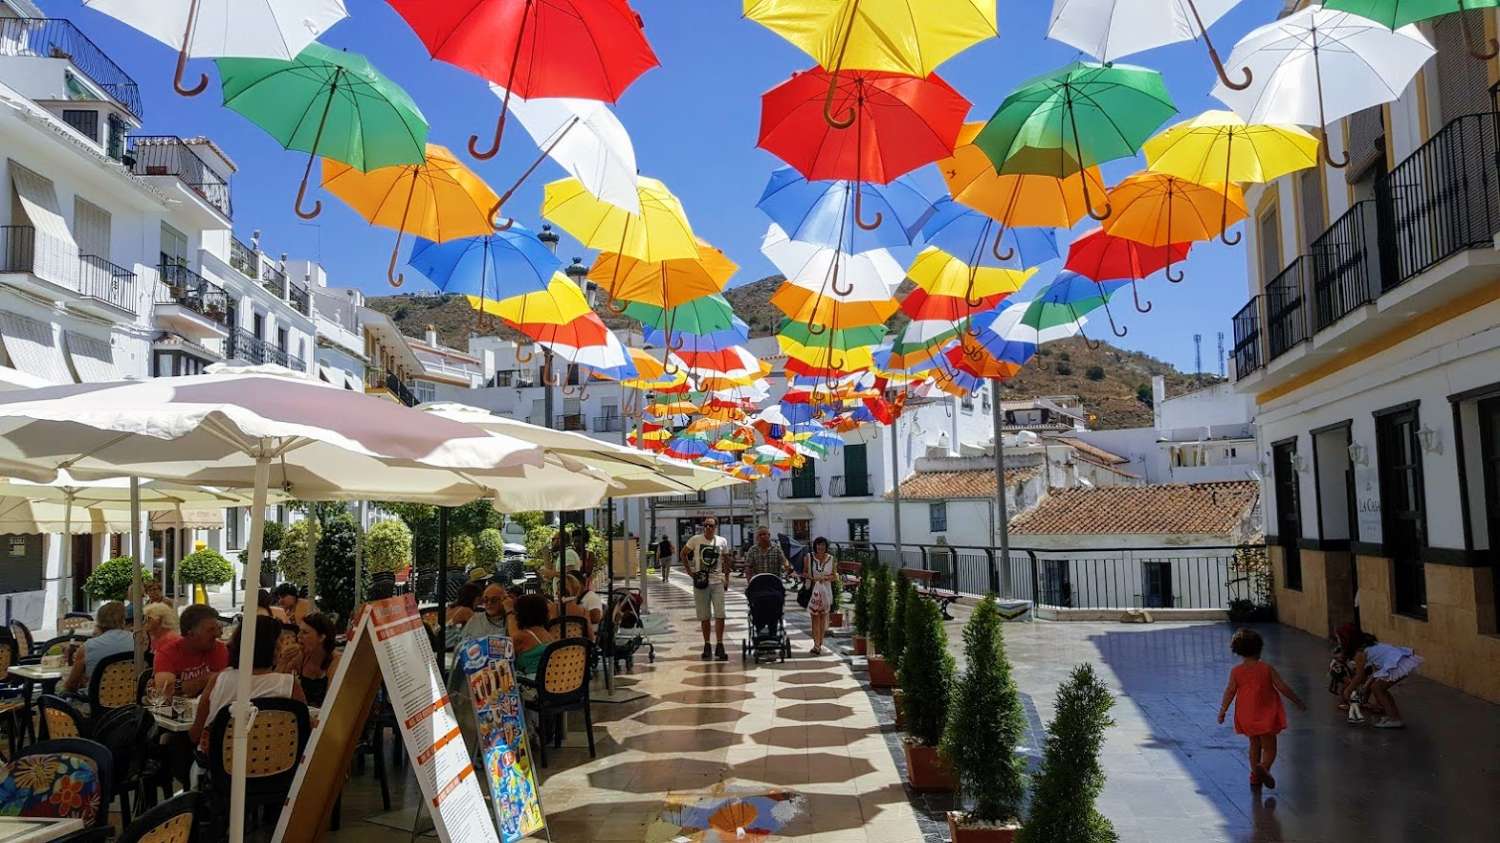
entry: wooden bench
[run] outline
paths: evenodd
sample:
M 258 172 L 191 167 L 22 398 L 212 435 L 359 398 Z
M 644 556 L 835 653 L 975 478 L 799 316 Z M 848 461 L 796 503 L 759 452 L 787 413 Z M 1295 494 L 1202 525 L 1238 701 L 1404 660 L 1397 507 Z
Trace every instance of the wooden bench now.
M 862 564 L 858 562 L 846 561 L 839 561 L 837 565 L 837 571 L 843 590 L 852 596 L 856 593 L 859 587 Z
M 941 613 L 945 620 L 954 620 L 949 611 L 949 606 L 958 601 L 960 596 L 956 591 L 940 589 L 939 584 L 942 577 L 942 572 L 930 570 L 907 568 L 903 568 L 899 571 L 901 576 L 913 582 L 921 596 L 938 601 Z

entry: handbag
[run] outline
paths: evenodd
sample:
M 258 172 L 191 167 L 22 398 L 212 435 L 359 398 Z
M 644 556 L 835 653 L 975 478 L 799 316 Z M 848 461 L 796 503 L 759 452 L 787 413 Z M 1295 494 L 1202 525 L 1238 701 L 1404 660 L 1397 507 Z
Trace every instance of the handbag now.
M 802 583 L 797 592 L 796 598 L 799 605 L 805 609 L 810 605 L 813 591 L 813 582 L 809 579 L 803 579 Z
M 705 570 L 695 570 L 692 574 L 693 584 L 695 589 L 705 589 L 709 587 L 710 581 L 710 573 Z

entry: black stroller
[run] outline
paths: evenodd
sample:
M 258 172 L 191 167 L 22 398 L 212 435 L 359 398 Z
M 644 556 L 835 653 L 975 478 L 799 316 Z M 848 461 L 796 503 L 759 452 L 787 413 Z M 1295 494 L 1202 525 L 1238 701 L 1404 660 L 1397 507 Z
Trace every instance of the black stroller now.
M 784 662 L 791 652 L 791 643 L 784 624 L 784 611 L 786 588 L 781 578 L 773 573 L 761 573 L 752 577 L 747 587 L 746 596 L 749 607 L 749 637 L 743 641 L 742 658 L 747 664 L 753 656 L 756 662 L 775 660 Z

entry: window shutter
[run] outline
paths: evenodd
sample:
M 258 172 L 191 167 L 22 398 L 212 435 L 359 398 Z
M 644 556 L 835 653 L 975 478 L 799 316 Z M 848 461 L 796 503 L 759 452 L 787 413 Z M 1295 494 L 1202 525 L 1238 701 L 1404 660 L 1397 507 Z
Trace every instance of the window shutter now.
M 1356 184 L 1372 177 L 1376 170 L 1383 171 L 1385 167 L 1384 148 L 1386 131 L 1382 106 L 1377 106 L 1353 113 L 1348 119 L 1348 150 L 1349 163 L 1345 171 L 1346 182 Z
M 79 247 L 80 254 L 93 255 L 109 261 L 111 253 L 111 217 L 109 212 L 80 197 L 75 197 L 75 212 L 74 216 L 75 238 Z
M 1433 43 L 1437 50 L 1435 61 L 1437 73 L 1439 114 L 1443 125 L 1464 115 L 1491 111 L 1491 103 L 1489 94 L 1488 63 L 1476 60 L 1470 54 L 1469 44 L 1485 44 L 1484 22 L 1482 12 L 1468 11 L 1461 13 L 1443 15 L 1433 20 Z M 1466 39 L 1465 28 L 1470 32 Z
M 1257 244 L 1260 252 L 1261 282 L 1262 288 L 1278 275 L 1283 267 L 1280 230 L 1279 209 L 1274 205 L 1258 219 Z
M 1323 176 L 1321 165 L 1300 171 L 1297 175 L 1297 184 L 1300 203 L 1300 217 L 1302 226 L 1303 242 L 1308 248 L 1323 234 L 1327 227 L 1326 212 L 1322 181 Z

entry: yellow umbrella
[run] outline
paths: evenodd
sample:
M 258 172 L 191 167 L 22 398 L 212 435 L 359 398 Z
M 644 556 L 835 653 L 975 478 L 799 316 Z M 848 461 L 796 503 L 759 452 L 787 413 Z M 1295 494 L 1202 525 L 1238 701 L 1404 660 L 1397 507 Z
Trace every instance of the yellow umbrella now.
M 641 302 L 663 308 L 675 307 L 701 297 L 719 292 L 739 268 L 723 252 L 700 239 L 697 257 L 653 262 L 610 252 L 601 253 L 589 271 L 588 278 L 605 289 L 614 300 Z
M 499 300 L 488 299 L 482 300 L 477 296 L 467 296 L 471 307 L 501 318 L 513 324 L 566 324 L 593 311 L 577 284 L 561 273 L 554 273 L 545 290 Z
M 986 124 L 982 122 L 969 122 L 961 128 L 954 154 L 937 162 L 937 167 L 954 199 L 1008 226 L 1072 227 L 1088 212 L 1085 189 L 1101 196 L 1106 190 L 1099 167 L 1089 167 L 1064 178 L 1032 174 L 998 174 L 994 163 L 973 141 Z
M 878 299 L 851 299 L 810 289 L 785 281 L 771 297 L 771 303 L 793 320 L 819 326 L 825 330 L 829 328 L 849 328 L 883 323 L 893 315 L 898 307 L 897 301 L 889 297 Z
M 1319 139 L 1300 127 L 1291 125 L 1249 124 L 1232 111 L 1210 110 L 1188 120 L 1175 124 L 1145 142 L 1143 148 L 1150 171 L 1168 174 L 1199 183 L 1265 183 L 1288 173 L 1315 166 L 1318 162 Z M 1221 236 L 1227 245 L 1239 243 L 1240 235 L 1231 240 L 1227 237 L 1228 204 L 1221 207 Z
M 639 176 L 638 194 L 642 212 L 638 215 L 595 197 L 575 177 L 555 181 L 545 185 L 542 215 L 570 233 L 588 248 L 603 250 L 649 262 L 699 258 L 700 243 L 694 234 L 681 203 L 660 180 Z
M 490 209 L 498 199 L 493 190 L 476 174 L 457 160 L 449 150 L 436 144 L 427 144 L 425 163 L 391 166 L 363 172 L 347 164 L 327 158 L 323 159 L 322 185 L 365 217 L 370 223 L 396 229 L 398 234 L 388 268 L 388 281 L 394 286 L 401 286 L 405 277 L 395 272 L 402 237 L 408 233 L 438 242 L 492 233 Z
M 840 370 L 848 373 L 870 368 L 874 365 L 873 356 L 873 348 L 869 346 L 857 346 L 846 350 L 824 344 L 804 344 L 783 335 L 778 335 L 777 339 L 782 352 L 787 356 L 815 368 Z
M 1013 293 L 1020 289 L 1035 272 L 1037 268 L 1017 269 L 971 266 L 938 248 L 928 246 L 915 258 L 907 273 L 911 281 L 931 295 L 959 298 L 966 297 L 970 302 L 996 295 Z
M 854 119 L 852 106 L 844 116 L 836 118 L 831 112 L 838 74 L 841 69 L 884 71 L 925 78 L 944 61 L 973 44 L 998 35 L 995 0 L 744 0 L 743 15 L 774 31 L 810 55 L 829 72 L 830 86 L 823 113 L 830 126 L 847 127 Z

